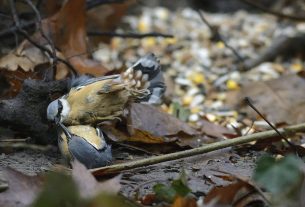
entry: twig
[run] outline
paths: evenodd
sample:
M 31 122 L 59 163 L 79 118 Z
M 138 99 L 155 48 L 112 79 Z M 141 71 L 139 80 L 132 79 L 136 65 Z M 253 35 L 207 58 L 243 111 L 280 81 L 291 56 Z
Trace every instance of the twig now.
M 237 50 L 228 44 L 219 32 L 217 28 L 211 25 L 204 16 L 202 11 L 201 10 L 197 10 L 198 13 L 203 22 L 206 24 L 211 31 L 212 35 L 217 41 L 222 41 L 225 46 L 226 47 L 232 51 L 232 52 L 237 58 L 240 63 L 243 63 L 244 59 L 237 51 Z
M 244 99 L 247 104 L 261 117 L 264 121 L 266 121 L 269 126 L 284 140 L 285 140 L 285 141 L 296 153 L 297 155 L 298 153 L 295 145 L 289 141 L 287 137 L 286 137 L 278 131 L 278 129 L 269 122 L 252 103 L 252 102 L 249 97 L 245 97 L 245 99 Z
M 3 37 L 18 31 L 20 27 L 22 29 L 30 28 L 33 27 L 36 23 L 36 21 L 30 21 L 19 25 L 19 28 L 16 26 L 13 26 L 9 28 L 5 29 L 1 31 L 0 32 L 0 37 Z M 86 9 L 89 10 L 103 4 L 118 3 L 122 3 L 126 0 L 92 0 L 86 2 Z M 37 4 L 36 9 L 37 7 L 39 8 L 42 1 L 38 1 Z
M 20 142 L 26 142 L 30 140 L 32 138 L 27 137 L 29 138 L 19 139 L 2 139 L 1 138 L 0 143 L 3 142 L 15 142 L 13 143 Z
M 281 13 L 277 11 L 272 10 L 260 4 L 250 0 L 239 0 L 251 6 L 259 9 L 265 12 L 279 17 L 293 20 L 298 21 L 305 21 L 305 17 L 296 16 L 287 14 Z
M 14 0 L 10 0 L 10 5 L 13 18 L 15 24 L 17 28 L 17 31 L 21 34 L 32 44 L 41 50 L 45 52 L 51 57 L 53 55 L 51 51 L 46 47 L 37 43 L 33 40 L 31 38 L 26 31 L 21 28 L 19 18 L 17 14 L 16 7 Z M 57 57 L 57 60 L 60 62 L 64 63 L 71 71 L 75 76 L 77 73 L 73 66 L 67 61 L 61 58 Z
M 95 7 L 99 6 L 103 4 L 109 4 L 118 3 L 122 3 L 126 1 L 124 0 L 91 0 L 86 2 L 86 6 L 87 10 L 89 10 Z
M 50 145 L 45 146 L 32 144 L 22 143 L 21 142 L 19 143 L 4 142 L 0 142 L 0 148 L 10 148 L 21 149 L 19 148 L 24 149 L 28 149 L 36 151 L 47 151 L 51 149 L 53 147 Z
M 270 138 L 279 135 L 273 129 L 268 131 L 255 133 L 250 135 L 243 136 L 232 139 L 229 139 L 222 141 L 210 144 L 194 149 L 157 156 L 145 159 L 138 160 L 125 163 L 108 166 L 99 168 L 91 169 L 91 172 L 96 176 L 100 176 L 108 174 L 114 174 L 123 171 L 155 164 L 168 161 L 175 160 L 214 151 L 225 148 L 239 145 L 251 142 Z M 301 123 L 303 124 L 294 125 L 277 130 L 282 134 L 285 135 L 292 135 L 298 132 L 305 132 L 305 123 Z
M 14 33 L 17 32 L 18 29 L 16 25 L 14 26 L 13 26 L 9 28 L 5 29 L 1 31 L 0 32 L 0 37 L 3 37 Z M 22 23 L 24 24 L 20 25 L 20 28 L 24 29 L 33 27 L 34 26 L 36 22 L 34 21 L 29 21 L 31 22 Z
M 170 34 L 164 34 L 156 32 L 140 34 L 134 33 L 124 33 L 106 32 L 102 32 L 90 31 L 86 33 L 90 36 L 108 36 L 113 37 L 128 38 L 132 38 L 139 39 L 149 37 L 159 37 L 170 38 L 174 38 L 174 36 Z
M 146 150 L 139 147 L 138 147 L 124 143 L 116 142 L 115 144 L 119 146 L 120 146 L 133 150 L 137 151 L 151 155 L 159 155 L 159 154 L 152 152 Z
M 42 37 L 46 40 L 47 44 L 51 46 L 51 48 L 52 56 L 51 56 L 53 60 L 52 61 L 52 68 L 55 70 L 57 63 L 58 59 L 56 54 L 56 50 L 53 42 L 44 32 L 42 28 L 42 20 L 39 12 L 36 7 L 32 2 L 31 0 L 24 0 L 31 8 L 34 12 L 36 16 L 37 20 L 37 29 L 40 33 Z

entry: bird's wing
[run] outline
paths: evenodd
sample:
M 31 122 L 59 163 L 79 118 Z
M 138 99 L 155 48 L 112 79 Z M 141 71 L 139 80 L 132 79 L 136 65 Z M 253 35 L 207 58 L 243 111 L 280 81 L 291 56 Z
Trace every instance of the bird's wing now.
M 92 168 L 105 166 L 110 164 L 112 160 L 112 155 L 111 148 L 108 144 L 104 149 L 100 150 L 96 150 L 92 145 L 88 145 L 85 140 L 80 137 L 74 136 L 69 143 L 69 149 L 73 157 L 78 160 L 82 163 L 88 168 Z
M 72 80 L 71 79 L 70 88 L 75 88 L 76 90 L 93 83 L 104 80 L 112 79 L 116 79 L 120 77 L 120 76 L 118 73 L 117 75 L 113 75 L 97 77 L 93 77 L 85 75 L 81 76 L 78 77 Z
M 97 150 L 100 150 L 106 147 L 106 144 L 105 139 L 102 133 L 97 129 L 91 126 L 87 125 L 79 125 L 75 126 L 72 126 L 68 127 L 69 130 L 72 134 L 82 138 L 91 145 Z

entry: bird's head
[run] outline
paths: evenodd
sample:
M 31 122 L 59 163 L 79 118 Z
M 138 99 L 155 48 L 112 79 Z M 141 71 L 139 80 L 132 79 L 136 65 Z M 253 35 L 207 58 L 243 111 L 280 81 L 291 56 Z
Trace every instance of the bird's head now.
M 68 114 L 70 110 L 69 104 L 67 100 L 63 98 L 62 98 L 54 100 L 50 103 L 47 109 L 47 119 L 50 121 L 57 123 L 64 121 L 64 120 Z

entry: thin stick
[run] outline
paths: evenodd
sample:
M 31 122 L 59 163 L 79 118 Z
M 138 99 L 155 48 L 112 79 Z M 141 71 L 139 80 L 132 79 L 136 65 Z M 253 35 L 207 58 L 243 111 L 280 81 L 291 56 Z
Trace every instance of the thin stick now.
M 32 138 L 25 138 L 23 139 L 0 139 L 0 142 L 15 142 L 13 143 L 20 142 L 26 142 L 30 140 Z
M 155 32 L 139 34 L 137 33 L 122 33 L 108 32 L 90 31 L 86 33 L 90 36 L 107 36 L 114 37 L 127 38 L 142 39 L 140 38 L 155 37 L 172 38 L 174 38 L 174 36 L 170 34 L 166 34 Z
M 32 28 L 36 23 L 36 21 L 27 21 L 29 22 L 24 22 L 24 23 L 19 25 L 19 29 L 17 26 L 12 26 L 3 30 L 0 31 L 0 37 L 6 36 L 10 34 L 14 33 L 21 29 Z M 89 10 L 103 4 L 118 3 L 122 3 L 126 0 L 92 0 L 86 2 L 86 9 Z M 38 1 L 36 7 L 37 8 L 39 8 L 42 1 Z M 0 14 L 0 16 L 7 15 L 5 14 Z
M 207 25 L 211 32 L 215 39 L 216 37 L 217 41 L 221 41 L 225 46 L 226 47 L 231 50 L 233 54 L 237 57 L 237 60 L 241 63 L 243 63 L 243 59 L 244 60 L 240 54 L 238 53 L 236 49 L 229 45 L 218 31 L 218 29 L 210 24 L 204 16 L 202 11 L 200 10 L 197 11 L 202 21 Z
M 51 58 L 53 59 L 52 62 L 52 66 L 54 70 L 56 69 L 57 61 L 57 57 L 55 47 L 53 42 L 44 32 L 42 28 L 42 21 L 41 16 L 38 10 L 34 4 L 33 4 L 31 0 L 25 0 L 25 1 L 31 8 L 34 12 L 36 16 L 37 20 L 37 29 L 41 34 L 42 37 L 46 40 L 47 44 L 51 46 L 51 50 L 52 54 Z
M 251 6 L 259 9 L 265 12 L 279 17 L 293 20 L 298 21 L 305 21 L 305 17 L 296 16 L 282 13 L 277 11 L 272 10 L 254 1 L 248 0 L 240 0 L 243 2 Z
M 287 137 L 286 137 L 278 131 L 278 129 L 269 122 L 252 103 L 252 102 L 249 97 L 245 97 L 245 99 L 244 99 L 247 104 L 265 121 L 266 121 L 269 126 L 283 139 L 284 139 L 289 146 L 293 149 L 295 149 L 296 153 L 297 153 L 296 149 L 294 144 L 289 141 Z
M 11 0 L 9 1 L 13 18 L 15 24 L 17 28 L 17 31 L 21 34 L 32 44 L 41 50 L 45 52 L 51 57 L 53 56 L 52 51 L 51 51 L 46 47 L 37 43 L 30 37 L 26 31 L 21 28 L 19 18 L 17 14 L 15 2 L 14 0 Z M 71 70 L 72 74 L 76 75 L 77 73 L 73 66 L 67 61 L 61 58 L 57 57 L 56 60 L 63 63 Z M 53 58 L 54 60 L 54 57 Z
M 99 168 L 89 170 L 96 176 L 100 176 L 108 174 L 114 174 L 119 172 L 136 168 L 141 167 L 147 166 L 163 162 L 175 160 L 214 151 L 225 148 L 239 145 L 255 141 L 271 138 L 278 135 L 273 129 L 268 131 L 255 133 L 254 134 L 238 137 L 233 139 L 229 139 L 222 141 L 210 144 L 194 149 L 157 156 L 145 159 L 138 160 L 125 163 L 108 166 Z M 284 135 L 292 135 L 298 132 L 305 132 L 305 123 L 301 123 L 303 124 L 294 125 L 277 130 Z
M 6 142 L 1 142 L 0 144 L 0 148 L 4 148 L 5 149 L 9 148 L 20 149 L 28 149 L 36 151 L 44 151 L 42 152 L 50 150 L 52 147 L 51 145 L 41 146 L 42 145 L 29 144 L 21 142 L 16 143 Z

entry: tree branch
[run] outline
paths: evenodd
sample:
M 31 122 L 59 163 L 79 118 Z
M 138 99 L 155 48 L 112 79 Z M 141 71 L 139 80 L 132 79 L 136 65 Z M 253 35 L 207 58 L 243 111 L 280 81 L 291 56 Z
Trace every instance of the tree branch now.
M 124 33 L 106 32 L 90 31 L 86 33 L 90 36 L 106 36 L 115 37 L 128 38 L 132 38 L 139 39 L 149 37 L 159 37 L 170 38 L 174 38 L 174 36 L 170 34 L 164 34 L 156 32 L 146 33 L 142 34 L 132 33 Z
M 132 169 L 151 165 L 163 162 L 175 160 L 192 156 L 206 153 L 214 151 L 225 148 L 239 145 L 255 141 L 266 139 L 277 136 L 279 135 L 273 130 L 268 130 L 270 131 L 261 132 L 249 135 L 238 137 L 233 139 L 229 139 L 222 141 L 210 144 L 197 148 L 189 150 L 167 154 L 139 160 L 104 167 L 92 169 L 90 170 L 95 176 L 99 176 L 118 173 L 123 171 Z M 280 133 L 286 136 L 291 136 L 298 132 L 305 132 L 305 123 L 301 123 L 303 124 L 293 125 L 285 128 L 279 129 Z
M 250 0 L 239 0 L 251 6 L 259 9 L 265 12 L 276 16 L 281 18 L 290 19 L 296 21 L 305 21 L 305 17 L 296 16 L 287 14 L 281 13 L 277 11 L 272 10 L 260 4 Z

